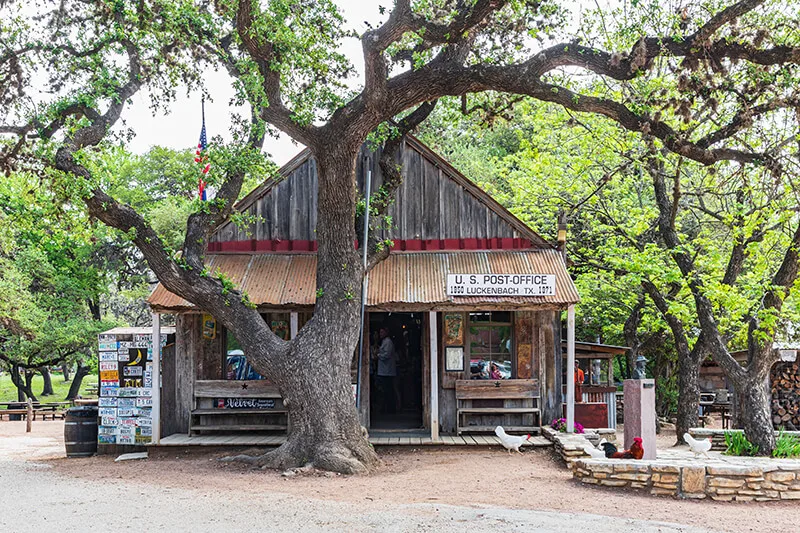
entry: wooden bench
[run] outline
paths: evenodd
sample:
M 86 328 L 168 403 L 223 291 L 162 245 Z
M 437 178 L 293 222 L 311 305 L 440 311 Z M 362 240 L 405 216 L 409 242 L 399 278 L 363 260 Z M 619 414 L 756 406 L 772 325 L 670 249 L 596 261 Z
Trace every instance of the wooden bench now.
M 194 393 L 194 407 L 191 412 L 189 435 L 204 432 L 286 431 L 288 427 L 288 410 L 284 407 L 281 396 L 276 386 L 260 380 L 239 381 L 235 380 L 200 380 L 195 382 Z M 220 400 L 233 399 L 241 400 L 262 399 L 273 400 L 274 404 L 273 408 L 219 408 L 216 402 Z
M 461 435 L 464 431 L 475 432 L 494 432 L 497 425 L 502 425 L 506 431 L 524 431 L 538 434 L 540 430 L 539 410 L 538 406 L 539 388 L 537 380 L 456 380 L 457 415 L 457 434 Z M 473 424 L 468 423 L 472 417 L 480 417 L 481 420 Z M 485 420 L 490 417 L 499 422 L 490 424 Z
M 34 408 L 32 412 L 34 421 L 37 415 L 41 415 L 42 420 L 47 420 L 48 416 L 55 420 L 57 417 L 63 419 L 65 415 L 64 411 L 47 407 L 45 408 Z M 21 415 L 21 420 L 25 420 L 27 417 L 27 409 L 2 409 L 0 412 L 0 420 L 2 420 L 4 415 Z

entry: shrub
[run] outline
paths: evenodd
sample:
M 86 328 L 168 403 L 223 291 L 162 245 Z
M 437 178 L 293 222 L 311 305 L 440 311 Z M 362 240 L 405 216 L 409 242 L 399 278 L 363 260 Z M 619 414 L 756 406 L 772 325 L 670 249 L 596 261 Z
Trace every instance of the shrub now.
M 772 456 L 778 458 L 791 458 L 800 456 L 800 440 L 795 436 L 787 434 L 782 430 L 781 430 L 776 440 L 776 447 L 772 452 Z
M 558 419 L 554 419 L 551 424 L 552 428 L 560 432 L 567 432 L 567 422 L 565 418 L 560 418 Z M 584 427 L 580 423 L 576 422 L 574 424 L 574 433 L 584 433 Z
M 759 447 L 749 442 L 743 432 L 725 432 L 725 441 L 727 449 L 723 454 L 734 456 L 753 456 L 757 454 L 759 450 Z

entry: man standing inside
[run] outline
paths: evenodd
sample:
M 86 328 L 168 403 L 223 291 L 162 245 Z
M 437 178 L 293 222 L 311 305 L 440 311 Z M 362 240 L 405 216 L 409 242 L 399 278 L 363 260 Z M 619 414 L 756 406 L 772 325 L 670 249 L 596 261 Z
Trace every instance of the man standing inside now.
M 383 326 L 379 330 L 380 343 L 378 353 L 378 358 L 377 377 L 379 385 L 383 393 L 383 405 L 385 412 L 392 414 L 396 413 L 399 402 L 399 392 L 396 381 L 397 371 L 397 358 L 394 344 L 389 335 L 388 327 Z

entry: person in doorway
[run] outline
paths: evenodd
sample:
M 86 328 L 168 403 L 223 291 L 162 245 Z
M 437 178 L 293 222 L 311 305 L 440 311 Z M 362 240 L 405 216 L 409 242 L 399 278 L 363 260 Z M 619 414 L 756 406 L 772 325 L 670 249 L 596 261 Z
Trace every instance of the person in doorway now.
M 579 361 L 575 360 L 575 372 L 574 376 L 575 382 L 575 403 L 582 403 L 582 391 L 581 389 L 585 379 L 585 375 L 583 370 L 579 367 Z
M 378 353 L 377 379 L 383 395 L 385 413 L 395 414 L 400 403 L 399 398 L 399 391 L 397 381 L 397 355 L 393 341 L 390 337 L 388 328 L 384 326 L 379 329 L 379 335 L 380 341 Z

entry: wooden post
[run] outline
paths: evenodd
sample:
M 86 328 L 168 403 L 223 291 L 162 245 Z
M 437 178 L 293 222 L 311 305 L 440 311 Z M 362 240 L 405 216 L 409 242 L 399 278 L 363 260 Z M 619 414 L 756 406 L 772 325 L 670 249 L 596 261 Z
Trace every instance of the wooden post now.
M 431 439 L 435 442 L 439 442 L 439 424 L 438 401 L 439 388 L 438 381 L 438 345 L 437 314 L 435 311 L 429 312 L 429 322 L 430 364 L 430 419 Z
M 298 332 L 298 312 L 290 312 L 290 338 L 293 339 L 295 338 Z
M 152 335 L 151 339 L 152 343 L 152 374 L 151 378 L 152 382 L 151 394 L 152 402 L 151 414 L 152 434 L 151 440 L 153 444 L 158 444 L 160 440 L 161 426 L 160 414 L 161 400 L 161 352 L 160 329 L 160 313 L 152 313 Z
M 32 429 L 32 422 L 34 414 L 33 411 L 33 407 L 31 398 L 27 398 L 27 404 L 26 427 L 26 433 L 30 433 Z
M 567 370 L 566 368 L 567 384 L 566 412 L 567 430 L 568 434 L 574 432 L 575 387 L 575 312 L 574 304 L 568 306 L 567 317 Z

